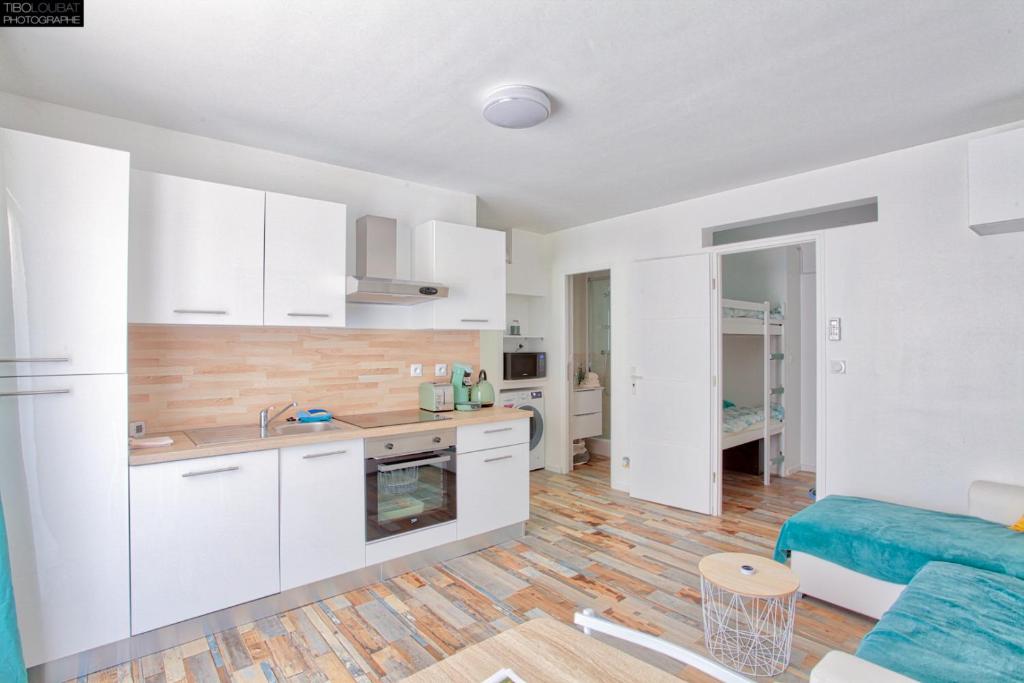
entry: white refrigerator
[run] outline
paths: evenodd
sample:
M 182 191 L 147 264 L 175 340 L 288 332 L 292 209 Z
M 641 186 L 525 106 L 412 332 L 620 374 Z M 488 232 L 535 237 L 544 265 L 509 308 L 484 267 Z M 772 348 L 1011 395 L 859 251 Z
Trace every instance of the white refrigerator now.
M 129 177 L 128 153 L 0 128 L 0 204 L 2 219 L 0 242 L 0 498 L 6 518 L 18 622 L 27 667 L 35 666 L 129 637 L 129 577 L 126 320 Z

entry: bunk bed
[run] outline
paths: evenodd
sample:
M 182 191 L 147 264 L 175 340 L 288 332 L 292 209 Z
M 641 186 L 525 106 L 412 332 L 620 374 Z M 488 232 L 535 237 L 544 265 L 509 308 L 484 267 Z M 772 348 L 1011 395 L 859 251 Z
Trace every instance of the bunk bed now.
M 780 446 L 779 451 L 783 452 L 785 433 L 784 429 L 785 407 L 784 389 L 781 382 L 784 377 L 784 313 L 782 307 L 774 307 L 768 302 L 753 302 L 730 299 L 721 299 L 721 334 L 726 335 L 754 335 L 762 337 L 763 371 L 761 379 L 763 399 L 760 406 L 752 407 L 729 405 L 725 400 L 722 410 L 722 432 L 720 445 L 723 450 L 754 441 L 763 440 L 763 476 L 765 485 L 770 484 L 771 470 L 775 460 L 771 455 L 771 439 L 778 434 Z M 779 383 L 773 386 L 775 378 Z

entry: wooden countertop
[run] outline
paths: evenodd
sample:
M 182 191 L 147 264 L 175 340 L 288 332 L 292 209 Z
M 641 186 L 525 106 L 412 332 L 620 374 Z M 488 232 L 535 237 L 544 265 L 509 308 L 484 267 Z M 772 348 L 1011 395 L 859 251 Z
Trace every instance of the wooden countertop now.
M 561 683 L 567 681 L 579 683 L 606 683 L 610 681 L 643 681 L 653 683 L 679 682 L 677 678 L 621 650 L 582 633 L 569 625 L 547 618 L 538 618 L 519 625 L 456 653 L 404 679 L 404 683 L 480 683 L 502 669 L 509 669 L 528 683 Z
M 341 430 L 296 435 L 272 436 L 266 438 L 198 446 L 182 431 L 147 436 L 170 436 L 174 441 L 173 445 L 154 448 L 135 448 L 130 450 L 129 465 L 134 466 L 270 449 L 301 445 L 407 434 L 461 426 L 530 418 L 531 412 L 512 408 L 494 407 L 471 412 L 453 411 L 445 414 L 450 420 L 364 429 L 347 425 Z

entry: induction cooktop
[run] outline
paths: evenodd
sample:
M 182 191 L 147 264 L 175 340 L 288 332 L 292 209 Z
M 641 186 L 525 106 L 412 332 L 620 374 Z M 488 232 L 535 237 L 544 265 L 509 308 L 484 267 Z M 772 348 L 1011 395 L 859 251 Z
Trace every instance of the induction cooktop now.
M 348 424 L 365 429 L 398 425 L 435 422 L 449 420 L 453 418 L 438 413 L 417 409 L 394 411 L 335 417 L 335 419 Z

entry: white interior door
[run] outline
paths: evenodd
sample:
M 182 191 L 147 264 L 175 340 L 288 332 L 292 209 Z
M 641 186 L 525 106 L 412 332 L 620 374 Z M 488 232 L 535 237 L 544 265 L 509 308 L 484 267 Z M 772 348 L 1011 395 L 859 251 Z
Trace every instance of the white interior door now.
M 712 514 L 712 478 L 711 458 L 713 419 L 711 254 L 694 255 L 636 262 L 633 266 L 630 281 L 629 339 L 631 378 L 629 417 L 631 469 L 630 496 L 707 514 Z

